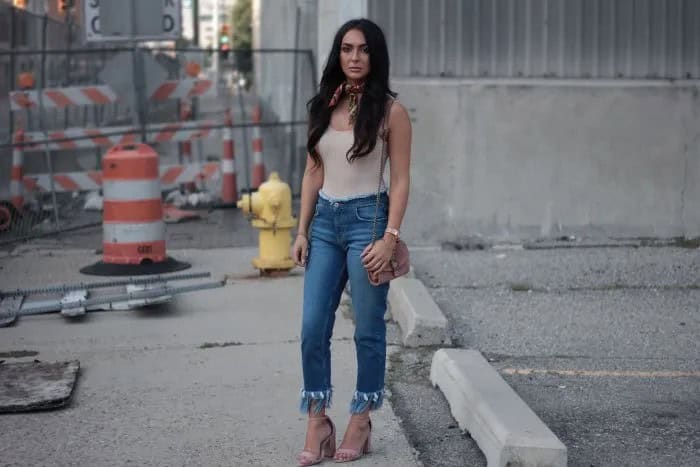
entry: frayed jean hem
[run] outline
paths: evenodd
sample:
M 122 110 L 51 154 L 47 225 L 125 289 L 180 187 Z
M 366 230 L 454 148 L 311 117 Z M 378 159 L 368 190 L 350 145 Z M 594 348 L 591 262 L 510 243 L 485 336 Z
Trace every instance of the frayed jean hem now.
M 350 406 L 350 414 L 356 414 L 364 412 L 368 409 L 371 411 L 379 409 L 382 406 L 384 397 L 384 389 L 379 391 L 366 393 L 364 392 L 355 391 Z
M 300 406 L 300 412 L 307 414 L 313 404 L 314 414 L 318 416 L 323 409 L 331 407 L 332 399 L 332 389 L 317 391 L 307 391 L 302 389 L 300 395 L 301 399 Z M 316 402 L 312 404 L 313 400 Z

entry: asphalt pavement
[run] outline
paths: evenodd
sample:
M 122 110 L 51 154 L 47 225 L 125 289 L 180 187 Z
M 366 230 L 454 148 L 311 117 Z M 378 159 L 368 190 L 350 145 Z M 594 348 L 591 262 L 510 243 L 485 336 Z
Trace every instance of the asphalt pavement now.
M 411 255 L 415 270 L 447 317 L 454 346 L 481 350 L 520 396 L 568 447 L 569 466 L 697 466 L 700 458 L 700 250 L 677 248 L 596 248 L 543 250 L 493 249 L 482 251 L 450 251 L 418 249 Z M 429 384 L 428 373 L 434 349 L 403 351 L 394 357 L 392 384 L 397 411 L 424 465 L 485 465 L 485 459 L 474 452 L 477 445 L 456 427 L 443 395 Z

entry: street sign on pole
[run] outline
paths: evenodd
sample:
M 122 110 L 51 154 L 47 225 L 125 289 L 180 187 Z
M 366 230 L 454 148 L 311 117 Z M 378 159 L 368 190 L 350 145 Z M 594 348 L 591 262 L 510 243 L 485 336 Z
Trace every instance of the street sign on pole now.
M 83 12 L 85 36 L 87 42 L 138 41 L 165 40 L 177 40 L 181 35 L 181 0 L 157 0 L 162 6 L 162 14 L 160 5 L 156 5 L 158 13 L 153 15 L 154 8 L 152 0 L 141 0 L 134 3 L 138 11 L 136 12 L 137 22 L 134 26 L 134 37 L 130 37 L 131 31 L 130 18 L 126 2 L 110 0 L 103 0 L 104 5 L 108 10 L 113 6 L 122 5 L 122 9 L 117 12 L 122 14 L 110 14 L 101 20 L 101 0 L 84 0 L 83 5 Z M 103 33 L 102 24 L 109 33 Z

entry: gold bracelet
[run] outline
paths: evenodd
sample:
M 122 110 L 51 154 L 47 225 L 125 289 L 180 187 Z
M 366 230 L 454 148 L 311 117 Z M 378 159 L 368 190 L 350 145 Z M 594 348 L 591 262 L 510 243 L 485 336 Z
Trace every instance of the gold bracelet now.
M 400 233 L 398 229 L 390 228 L 392 227 L 387 227 L 385 230 L 386 233 L 389 233 L 394 236 L 397 241 L 398 241 L 400 237 Z

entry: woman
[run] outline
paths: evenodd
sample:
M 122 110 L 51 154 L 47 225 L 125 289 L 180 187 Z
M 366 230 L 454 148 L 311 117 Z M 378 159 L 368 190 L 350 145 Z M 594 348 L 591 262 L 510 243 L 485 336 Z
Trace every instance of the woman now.
M 389 88 L 389 57 L 384 35 L 377 25 L 367 19 L 356 19 L 344 24 L 336 34 L 321 81 L 319 93 L 309 103 L 308 153 L 302 187 L 299 231 L 293 246 L 292 257 L 305 271 L 301 346 L 304 387 L 301 394 L 301 410 L 309 416 L 305 446 L 299 457 L 299 466 L 318 464 L 325 457 L 334 457 L 337 462 L 353 461 L 369 451 L 371 426 L 369 412 L 381 407 L 384 394 L 386 346 L 384 317 L 389 284 L 373 286 L 367 276 L 377 272 L 391 260 L 408 200 L 411 124 L 405 108 L 394 100 L 395 94 Z M 339 450 L 335 450 L 335 427 L 324 411 L 330 406 L 332 393 L 330 344 L 336 309 L 348 279 L 356 324 L 354 337 L 358 366 L 356 388 L 350 407 L 351 417 Z M 380 181 L 380 167 L 388 158 L 390 162 L 390 191 L 387 195 L 384 180 Z M 377 240 L 372 243 L 374 229 Z M 381 194 L 377 203 L 378 186 Z

